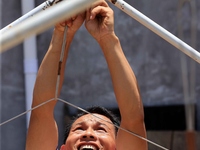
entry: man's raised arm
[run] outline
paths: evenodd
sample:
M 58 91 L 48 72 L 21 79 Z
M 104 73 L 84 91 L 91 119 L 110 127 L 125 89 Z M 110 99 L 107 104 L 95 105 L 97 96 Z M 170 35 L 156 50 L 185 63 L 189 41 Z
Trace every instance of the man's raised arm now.
M 104 40 L 101 40 L 100 44 L 104 53 L 110 72 L 113 84 L 115 94 L 120 111 L 121 117 L 121 122 L 120 126 L 125 129 L 133 132 L 143 137 L 146 137 L 146 132 L 144 122 L 144 117 L 143 106 L 140 95 L 138 87 L 136 78 L 123 52 L 120 45 L 119 39 L 114 35 L 109 35 L 105 37 L 104 36 Z M 119 130 L 117 137 L 117 146 L 118 150 L 124 150 L 122 149 L 131 150 L 135 149 L 146 150 L 147 146 L 146 142 L 132 135 L 121 130 Z
M 120 42 L 114 31 L 114 20 L 113 11 L 104 0 L 100 3 L 94 4 L 93 9 L 87 12 L 86 19 L 86 24 L 85 22 L 86 27 L 90 33 L 97 41 L 101 47 L 107 62 L 108 66 L 111 76 L 115 94 L 120 111 L 121 117 L 121 122 L 120 126 L 143 137 L 146 137 L 146 132 L 144 122 L 144 116 L 143 107 L 136 78 L 125 56 L 121 47 Z M 121 130 L 119 130 L 117 137 L 116 144 L 118 150 L 147 150 L 147 143 L 139 138 Z
M 46 101 L 56 97 L 56 86 L 59 67 L 60 69 L 60 84 L 58 94 L 59 95 L 61 88 L 63 80 L 65 66 L 68 54 L 69 48 L 75 33 L 82 24 L 84 20 L 85 14 L 80 15 L 76 16 L 69 20 L 55 26 L 51 42 L 48 50 L 42 62 L 38 72 L 34 89 L 32 107 L 34 107 Z M 56 104 L 56 99 L 36 109 L 31 112 L 31 117 L 28 132 L 26 144 L 26 150 L 55 150 L 57 146 L 58 142 L 58 132 L 56 123 L 54 119 L 54 108 Z M 64 34 L 64 28 L 66 25 L 68 26 L 66 44 L 63 62 L 60 65 L 60 58 L 63 40 Z

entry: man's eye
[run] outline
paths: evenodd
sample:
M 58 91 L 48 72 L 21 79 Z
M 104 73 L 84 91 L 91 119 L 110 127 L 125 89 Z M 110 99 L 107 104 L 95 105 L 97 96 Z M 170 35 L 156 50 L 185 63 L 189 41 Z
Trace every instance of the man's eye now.
M 101 131 L 106 132 L 106 129 L 99 127 L 97 130 Z
M 83 130 L 83 128 L 81 127 L 78 127 L 74 130 L 78 131 L 76 130 Z

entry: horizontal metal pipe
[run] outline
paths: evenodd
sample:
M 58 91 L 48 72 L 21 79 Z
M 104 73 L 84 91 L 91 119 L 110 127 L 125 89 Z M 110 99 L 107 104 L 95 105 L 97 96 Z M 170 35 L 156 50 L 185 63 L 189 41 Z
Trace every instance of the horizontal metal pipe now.
M 187 55 L 197 62 L 200 63 L 200 53 L 196 50 L 178 38 L 162 27 L 156 23 L 140 12 L 124 1 L 122 0 L 107 0 L 110 2 L 130 16 L 146 27 L 161 37 L 165 40 L 167 41 L 178 49 L 180 50 Z
M 94 0 L 66 0 L 68 1 L 64 1 L 60 2 L 54 6 L 33 16 L 14 26 L 5 32 L 1 33 L 0 44 L 0 52 L 3 52 L 8 49 L 13 47 L 21 42 L 26 38 L 32 35 L 38 34 L 42 32 L 51 27 L 58 22 L 71 17 L 86 9 Z

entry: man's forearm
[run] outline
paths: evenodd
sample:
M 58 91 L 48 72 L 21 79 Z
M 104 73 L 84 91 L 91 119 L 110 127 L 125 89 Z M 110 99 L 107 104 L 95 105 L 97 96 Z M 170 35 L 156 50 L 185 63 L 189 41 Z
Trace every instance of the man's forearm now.
M 106 37 L 104 37 L 104 41 L 101 41 L 100 44 L 104 53 L 110 72 L 112 80 L 115 93 L 121 114 L 123 117 L 123 119 L 131 121 L 131 120 L 143 118 L 143 107 L 142 105 L 139 91 L 136 78 L 122 50 L 119 39 L 113 33 L 113 35 Z M 133 119 L 133 113 L 135 117 Z
M 143 107 L 136 78 L 133 71 L 126 58 L 121 47 L 119 39 L 113 34 L 106 37 L 99 43 L 102 48 L 108 65 L 111 76 L 115 94 L 119 108 L 121 116 L 121 122 L 120 127 L 121 127 L 127 130 L 135 133 L 143 137 L 146 137 L 146 132 L 144 122 L 144 116 Z M 147 148 L 147 143 L 144 141 L 125 132 L 119 129 L 117 139 L 118 143 L 117 145 L 118 149 L 142 149 L 146 150 Z
M 54 30 L 54 31 L 50 45 L 48 50 L 43 60 L 39 69 L 35 85 L 34 92 L 33 106 L 38 105 L 38 104 L 55 97 L 56 87 L 58 74 L 59 68 L 60 70 L 60 80 L 58 94 L 60 93 L 61 88 L 63 80 L 64 72 L 66 61 L 67 58 L 70 45 L 73 38 L 73 35 L 71 35 L 67 36 L 66 46 L 64 56 L 62 64 L 60 61 L 61 51 L 62 51 L 63 37 L 64 36 L 63 32 L 56 30 Z M 51 103 L 54 108 L 55 103 Z

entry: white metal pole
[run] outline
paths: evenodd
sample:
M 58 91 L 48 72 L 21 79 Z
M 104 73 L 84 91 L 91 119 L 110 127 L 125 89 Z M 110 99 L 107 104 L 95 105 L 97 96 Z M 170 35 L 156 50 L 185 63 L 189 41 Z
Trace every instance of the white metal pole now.
M 146 27 L 161 37 L 165 40 L 167 41 L 178 49 L 182 51 L 184 53 L 193 59 L 197 62 L 200 63 L 200 53 L 190 46 L 178 38 L 162 27 L 156 23 L 140 12 L 124 1 L 122 0 L 107 0 L 110 2 L 133 18 Z
M 23 44 L 24 60 L 24 64 L 25 88 L 25 100 L 26 110 L 30 110 L 31 109 L 33 90 L 36 78 L 36 76 L 38 68 L 37 51 L 36 37 L 34 36 L 31 37 L 26 39 Z M 22 13 L 25 14 L 31 10 L 35 7 L 34 2 L 33 0 L 21 0 L 22 9 Z M 26 114 L 26 123 L 27 127 L 29 126 L 30 114 L 30 112 Z
M 2 34 L 1 33 L 0 44 L 0 52 L 2 52 L 18 44 L 24 40 L 26 38 L 32 35 L 38 34 L 51 27 L 56 23 L 75 15 L 80 12 L 88 8 L 91 3 L 95 1 L 96 0 L 67 0 L 59 3 L 46 10 L 39 13 L 34 16 L 27 19 L 21 23 L 13 27 Z
M 30 17 L 31 17 L 40 12 L 45 10 L 51 6 L 52 6 L 60 0 L 48 0 L 46 1 L 40 5 L 33 9 L 33 8 L 27 12 L 21 17 L 16 20 L 8 25 L 2 29 L 0 31 L 2 33 L 16 25 Z M 30 5 L 32 3 L 34 3 L 30 1 Z M 27 9 L 29 8 L 24 8 Z

